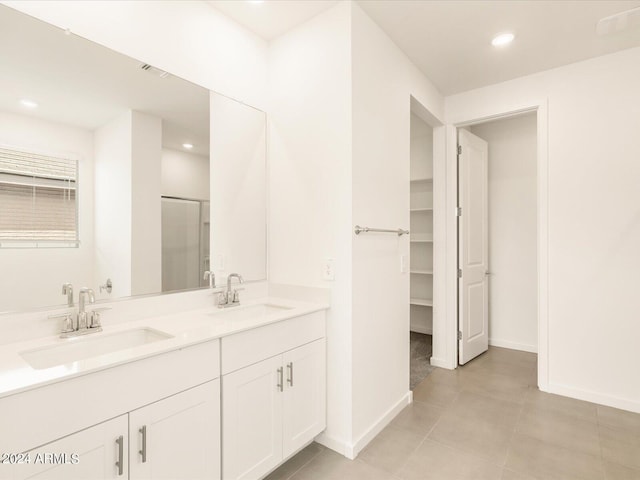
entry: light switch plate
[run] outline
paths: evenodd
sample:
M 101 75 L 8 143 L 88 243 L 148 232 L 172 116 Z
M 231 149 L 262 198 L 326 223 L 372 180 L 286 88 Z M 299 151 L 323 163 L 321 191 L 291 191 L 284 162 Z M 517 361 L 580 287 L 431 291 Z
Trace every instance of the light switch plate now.
M 332 258 L 326 258 L 324 262 L 323 269 L 323 279 L 329 281 L 334 281 L 335 279 L 334 259 Z
M 407 255 L 405 254 L 401 254 L 400 257 L 400 272 L 402 273 L 406 273 L 407 271 Z
M 216 271 L 224 271 L 225 269 L 225 256 L 222 254 L 216 254 L 215 257 L 214 263 L 214 267 Z

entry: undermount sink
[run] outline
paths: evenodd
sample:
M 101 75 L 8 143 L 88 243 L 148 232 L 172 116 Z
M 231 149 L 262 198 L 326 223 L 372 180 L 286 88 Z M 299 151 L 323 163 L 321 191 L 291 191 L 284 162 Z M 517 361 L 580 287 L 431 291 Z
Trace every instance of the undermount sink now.
M 246 306 L 231 307 L 224 309 L 220 309 L 210 315 L 227 320 L 238 320 L 262 318 L 275 313 L 280 313 L 292 309 L 289 307 L 272 304 L 258 304 Z
M 96 333 L 94 337 L 84 337 L 62 340 L 62 343 L 22 352 L 20 354 L 24 360 L 36 369 L 43 369 L 66 364 L 140 346 L 147 344 L 172 338 L 172 336 L 156 330 L 147 328 L 139 328 L 111 334 L 104 334 Z

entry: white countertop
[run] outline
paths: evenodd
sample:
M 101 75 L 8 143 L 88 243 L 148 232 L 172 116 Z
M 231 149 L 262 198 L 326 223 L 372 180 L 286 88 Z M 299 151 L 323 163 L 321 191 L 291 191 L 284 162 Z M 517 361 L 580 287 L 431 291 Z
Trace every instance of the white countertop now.
M 79 337 L 62 339 L 58 336 L 49 336 L 0 346 L 0 398 L 56 382 L 87 374 L 126 363 L 230 335 L 247 330 L 322 310 L 329 308 L 327 304 L 302 302 L 293 300 L 269 297 L 245 302 L 240 306 L 224 309 L 212 305 L 208 307 L 182 311 L 178 313 L 111 325 L 103 320 L 103 331 Z M 22 357 L 21 353 L 47 347 L 52 347 L 72 342 L 79 342 L 124 331 L 147 328 L 170 334 L 171 338 L 130 348 L 45 369 L 35 369 Z M 224 313 L 237 311 L 258 304 L 267 304 L 281 306 L 287 308 L 273 313 L 244 319 L 231 318 Z

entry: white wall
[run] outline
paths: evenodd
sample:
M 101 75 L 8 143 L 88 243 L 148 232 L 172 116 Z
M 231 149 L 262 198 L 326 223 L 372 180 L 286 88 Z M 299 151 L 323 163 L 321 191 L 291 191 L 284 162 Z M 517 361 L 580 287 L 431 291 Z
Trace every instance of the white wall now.
M 90 131 L 58 123 L 38 119 L 32 116 L 12 114 L 0 112 L 0 144 L 56 154 L 66 154 L 78 159 L 79 163 L 78 192 L 80 246 L 76 248 L 0 248 L 0 262 L 3 272 L 12 272 L 0 276 L 0 309 L 4 311 L 25 309 L 66 303 L 66 298 L 61 293 L 61 284 L 69 282 L 76 286 L 91 286 L 93 282 L 93 250 L 94 246 L 93 207 L 94 202 L 93 191 L 93 135 Z
M 425 178 L 431 178 L 433 175 L 433 132 L 431 127 L 419 117 L 412 112 L 410 126 L 410 179 Z
M 351 252 L 352 231 L 351 196 L 351 94 L 350 7 L 348 2 L 343 2 L 275 40 L 270 44 L 269 59 L 270 64 L 269 149 L 269 205 L 270 209 L 269 250 L 270 282 L 332 288 L 332 305 L 327 318 L 328 399 L 327 426 L 322 442 L 344 452 L 344 447 L 351 442 L 351 419 L 352 411 L 351 388 Z M 323 263 L 326 258 L 334 258 L 335 282 L 323 281 Z
M 208 201 L 210 197 L 209 180 L 210 171 L 209 166 L 209 157 L 171 149 L 163 148 L 161 155 L 161 194 L 164 196 L 169 196 L 181 198 Z
M 489 279 L 489 341 L 491 345 L 533 352 L 537 351 L 537 169 L 536 147 L 537 137 L 536 113 L 471 126 L 471 132 L 488 142 L 489 242 L 489 268 L 491 272 Z
M 637 313 L 640 309 L 640 296 L 637 292 L 640 284 L 640 190 L 637 185 L 640 174 L 640 142 L 637 131 L 640 114 L 640 48 L 635 48 L 446 98 L 448 123 L 476 119 L 548 99 L 548 203 L 549 292 L 548 303 L 548 387 L 550 391 L 640 412 L 640 377 L 637 373 L 637 339 L 640 335 Z
M 332 306 L 328 318 L 328 428 L 319 441 L 348 456 L 355 456 L 409 399 L 409 275 L 399 273 L 399 255 L 408 253 L 408 237 L 365 235 L 354 237 L 353 225 L 409 227 L 409 158 L 411 94 L 430 110 L 432 118 L 443 115 L 444 98 L 355 3 L 343 2 L 272 42 L 270 49 L 270 280 L 277 283 L 332 287 Z M 334 259 L 335 282 L 323 281 L 323 266 L 327 258 Z
M 132 194 L 131 189 L 132 181 L 131 158 L 132 112 L 128 111 L 95 131 L 95 210 L 92 214 L 95 226 L 95 273 L 97 281 L 101 284 L 109 277 L 113 283 L 113 289 L 109 297 L 116 298 L 131 295 Z
M 256 35 L 243 28 L 204 1 L 92 1 L 88 2 L 68 1 L 5 1 L 1 3 L 62 28 L 68 28 L 76 34 L 207 88 L 259 107 L 264 105 L 267 73 L 267 43 Z
M 410 131 L 411 95 L 436 118 L 443 116 L 443 98 L 427 78 L 420 74 L 406 56 L 357 4 L 352 3 L 353 178 L 353 224 L 385 228 L 409 228 Z M 409 254 L 409 236 L 371 235 L 353 237 L 353 376 L 353 447 L 356 454 L 409 400 L 409 273 L 400 273 L 400 256 Z
M 161 160 L 162 138 L 162 118 L 133 110 L 132 114 L 131 157 L 132 220 L 131 255 L 132 295 L 156 293 L 162 291 L 161 216 Z

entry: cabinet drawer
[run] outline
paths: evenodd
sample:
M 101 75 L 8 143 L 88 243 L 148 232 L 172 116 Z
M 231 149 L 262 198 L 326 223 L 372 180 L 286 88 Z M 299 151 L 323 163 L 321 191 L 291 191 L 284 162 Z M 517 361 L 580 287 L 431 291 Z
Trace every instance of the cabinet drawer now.
M 222 338 L 221 345 L 221 366 L 223 375 L 287 351 L 325 336 L 325 312 L 321 311 L 271 324 Z

